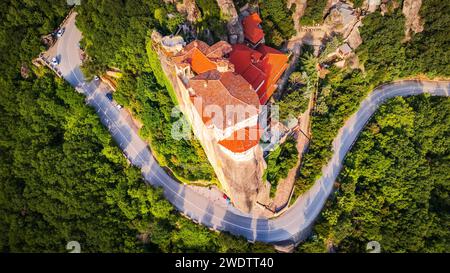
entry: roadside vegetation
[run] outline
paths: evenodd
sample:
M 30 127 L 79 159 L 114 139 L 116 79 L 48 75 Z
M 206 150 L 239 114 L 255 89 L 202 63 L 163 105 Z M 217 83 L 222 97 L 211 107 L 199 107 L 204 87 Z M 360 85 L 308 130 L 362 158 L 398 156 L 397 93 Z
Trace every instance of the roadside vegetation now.
M 258 252 L 274 251 L 271 246 L 258 243 L 249 245 L 245 239 L 234 237 L 225 233 L 215 233 L 181 216 L 163 196 L 161 190 L 146 185 L 139 170 L 129 165 L 122 153 L 100 121 L 94 110 L 85 104 L 84 97 L 67 84 L 45 68 L 35 68 L 30 61 L 43 50 L 40 37 L 53 31 L 68 12 L 66 1 L 55 2 L 50 6 L 32 1 L 20 2 L 11 0 L 2 2 L 0 12 L 0 33 L 16 46 L 0 52 L 0 91 L 0 201 L 0 252 L 66 252 L 66 244 L 70 241 L 80 241 L 82 252 Z M 1 47 L 5 50 L 6 42 Z
M 281 179 L 285 179 L 292 168 L 297 164 L 298 158 L 298 152 L 296 146 L 296 140 L 292 137 L 288 137 L 286 141 L 277 147 L 275 150 L 271 152 L 267 159 L 267 168 L 264 173 L 263 180 L 269 181 L 271 185 L 270 196 L 272 199 L 275 195 L 280 178 Z
M 450 77 L 450 52 L 445 49 L 450 47 L 450 43 L 446 29 L 450 26 L 450 4 L 444 3 L 437 0 L 432 0 L 422 4 L 421 15 L 425 22 L 424 32 L 413 35 L 409 42 L 402 42 L 404 35 L 404 17 L 398 9 L 392 13 L 383 16 L 378 12 L 369 15 L 364 18 L 364 25 L 361 29 L 361 33 L 364 43 L 357 49 L 357 54 L 365 68 L 364 72 L 358 69 L 354 70 L 344 70 L 332 67 L 325 79 L 320 81 L 316 106 L 312 120 L 312 139 L 308 151 L 303 158 L 302 166 L 293 196 L 293 201 L 306 190 L 320 177 L 322 168 L 332 155 L 331 145 L 334 138 L 346 119 L 358 109 L 359 104 L 369 92 L 377 86 L 390 81 L 403 78 L 410 78 L 415 76 L 432 78 L 437 77 Z
M 448 242 L 450 238 L 449 223 L 450 202 L 448 198 L 450 183 L 449 177 L 450 133 L 450 100 L 446 98 L 433 97 L 423 95 L 415 97 L 392 99 L 381 107 L 363 131 L 346 159 L 338 180 L 339 186 L 332 198 L 327 203 L 309 240 L 299 246 L 298 252 L 325 252 L 333 250 L 339 252 L 366 252 L 367 243 L 374 240 L 380 243 L 382 252 L 439 252 L 448 253 L 450 250 Z
M 311 26 L 317 24 L 319 24 L 323 22 L 324 11 L 327 4 L 327 0 L 307 0 L 307 4 L 304 13 L 301 18 L 299 23 L 303 26 Z
M 259 0 L 259 7 L 261 15 L 262 22 L 262 26 L 265 34 L 265 40 L 266 44 L 279 48 L 287 40 L 292 37 L 295 33 L 294 25 L 292 17 L 292 11 L 287 9 L 286 0 Z
M 115 67 L 123 71 L 124 76 L 119 80 L 117 90 L 113 95 L 116 100 L 132 112 L 133 116 L 144 124 L 140 131 L 141 136 L 150 143 L 160 164 L 169 168 L 178 179 L 187 183 L 191 181 L 202 181 L 208 184 L 216 182 L 215 174 L 199 142 L 195 139 L 187 140 L 176 140 L 171 136 L 172 125 L 182 117 L 172 117 L 172 110 L 176 103 L 170 84 L 165 84 L 165 77 L 159 67 L 159 60 L 150 60 L 146 46 L 152 29 L 157 28 L 167 32 L 167 13 L 174 12 L 174 8 L 171 4 L 163 5 L 158 1 L 148 0 L 119 2 L 111 1 L 105 9 L 102 2 L 94 1 L 85 1 L 78 9 L 77 23 L 83 33 L 85 49 L 92 62 L 85 64 L 85 72 L 102 73 L 109 67 Z

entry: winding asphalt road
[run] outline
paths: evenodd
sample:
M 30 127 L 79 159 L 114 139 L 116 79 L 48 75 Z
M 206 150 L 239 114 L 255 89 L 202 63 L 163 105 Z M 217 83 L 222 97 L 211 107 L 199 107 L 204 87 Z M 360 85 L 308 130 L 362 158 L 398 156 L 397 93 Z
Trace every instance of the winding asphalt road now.
M 349 118 L 340 130 L 333 143 L 333 156 L 327 165 L 323 167 L 323 174 L 315 183 L 310 190 L 300 197 L 293 206 L 276 219 L 255 218 L 251 215 L 242 213 L 231 206 L 225 207 L 212 202 L 189 187 L 179 183 L 169 176 L 158 164 L 153 157 L 148 146 L 137 134 L 113 103 L 105 97 L 104 92 L 105 86 L 95 82 L 86 82 L 80 70 L 81 63 L 78 45 L 82 35 L 75 25 L 75 14 L 68 19 L 65 33 L 59 42 L 57 51 L 61 58 L 60 69 L 65 79 L 78 90 L 86 95 L 87 103 L 95 108 L 102 122 L 109 130 L 121 149 L 125 152 L 132 163 L 141 169 L 146 181 L 152 185 L 163 187 L 165 196 L 179 211 L 193 220 L 211 228 L 243 236 L 250 241 L 260 241 L 283 246 L 295 245 L 307 237 L 316 218 L 319 214 L 333 189 L 333 185 L 342 167 L 343 159 L 378 106 L 388 99 L 397 96 L 408 96 L 426 93 L 437 96 L 450 96 L 450 81 L 402 81 L 378 87 L 362 102 L 358 111 Z

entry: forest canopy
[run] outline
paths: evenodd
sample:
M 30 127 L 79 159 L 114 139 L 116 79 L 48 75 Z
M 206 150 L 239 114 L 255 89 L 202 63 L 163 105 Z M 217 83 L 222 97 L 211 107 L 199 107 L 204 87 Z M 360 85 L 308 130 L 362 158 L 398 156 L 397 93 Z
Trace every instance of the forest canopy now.
M 143 125 L 139 134 L 150 143 L 160 164 L 170 169 L 177 178 L 185 182 L 198 180 L 207 183 L 216 181 L 214 172 L 200 144 L 196 139 L 186 140 L 174 140 L 171 134 L 172 125 L 181 117 L 172 117 L 172 112 L 177 100 L 172 93 L 170 85 L 165 84 L 165 77 L 162 73 L 158 59 L 152 60 L 151 48 L 148 48 L 151 30 L 155 28 L 162 29 L 158 20 L 151 16 L 156 9 L 163 10 L 165 14 L 175 8 L 169 4 L 163 5 L 157 0 L 135 0 L 122 2 L 112 1 L 86 1 L 78 8 L 77 25 L 83 33 L 83 43 L 91 61 L 84 65 L 86 73 L 102 73 L 109 67 L 115 67 L 123 71 L 123 76 L 118 82 L 118 87 L 113 96 L 117 102 L 129 109 L 132 113 Z M 209 2 L 205 0 L 201 3 L 205 9 Z M 103 42 L 108 39 L 108 43 Z
M 449 172 L 450 138 L 450 100 L 446 98 L 423 96 L 392 99 L 380 108 L 364 130 L 346 159 L 338 180 L 339 186 L 333 197 L 326 205 L 310 239 L 299 247 L 300 252 L 324 252 L 328 251 L 347 252 L 365 252 L 367 243 L 374 240 L 380 243 L 382 252 L 441 252 L 448 253 L 450 250 L 448 242 L 450 238 L 449 225 L 450 202 L 448 197 L 450 186 Z
M 0 171 L 0 247 L 2 252 L 65 252 L 67 241 L 80 241 L 83 252 L 248 252 L 273 251 L 272 247 L 260 243 L 252 244 L 225 233 L 214 233 L 181 216 L 163 196 L 161 190 L 149 186 L 143 181 L 140 171 L 129 164 L 94 111 L 74 89 L 45 69 L 32 66 L 31 61 L 45 48 L 40 39 L 55 30 L 68 12 L 67 1 L 25 1 L 7 0 L 0 3 Z M 365 130 L 347 158 L 338 182 L 338 190 L 324 210 L 311 238 L 298 249 L 303 252 L 331 251 L 364 252 L 368 240 L 379 240 L 385 252 L 449 252 L 449 205 L 448 201 L 449 179 L 449 99 L 421 97 L 397 98 L 382 106 Z M 124 73 L 114 97 L 145 124 L 140 134 L 153 144 L 158 160 L 178 176 L 187 180 L 215 181 L 214 174 L 199 143 L 194 141 L 173 141 L 168 130 L 174 120 L 171 114 L 175 101 L 148 38 L 151 30 L 155 28 L 166 34 L 173 33 L 184 18 L 176 14 L 171 22 L 167 16 L 175 11 L 174 6 L 155 0 L 100 1 L 82 0 L 77 23 L 84 36 L 81 46 L 85 49 L 89 57 L 83 69 L 89 76 L 102 74 L 109 68 L 118 68 Z M 296 187 L 298 195 L 312 184 L 331 155 L 331 142 L 347 117 L 356 110 L 361 100 L 377 85 L 400 78 L 413 76 L 448 77 L 450 72 L 449 38 L 450 8 L 448 1 L 424 0 L 420 13 L 424 21 L 424 31 L 413 35 L 409 41 L 404 41 L 404 17 L 399 10 L 382 16 L 377 12 L 365 17 L 361 32 L 364 42 L 356 52 L 365 69 L 348 71 L 331 68 L 326 78 L 317 83 L 319 88 L 312 126 L 313 140 L 305 157 Z M 286 7 L 286 0 L 259 1 L 268 43 L 279 46 L 294 33 L 291 13 Z M 223 35 L 223 19 L 215 0 L 197 0 L 202 18 L 195 24 L 202 36 L 207 34 L 206 28 L 211 27 L 213 41 Z M 295 145 L 282 148 L 269 159 L 268 179 L 278 181 L 292 166 Z M 284 97 L 284 108 L 291 108 L 290 100 L 301 100 L 305 91 L 299 90 Z M 320 9 L 310 5 L 310 18 L 318 18 Z M 304 109 L 304 103 L 300 107 L 291 109 L 294 114 Z M 314 1 L 318 7 L 325 1 Z
M 248 245 L 244 239 L 233 237 L 225 233 L 217 234 L 180 216 L 169 202 L 163 198 L 162 190 L 148 186 L 143 180 L 140 170 L 130 165 L 92 108 L 86 105 L 84 97 L 45 68 L 36 68 L 29 63 L 44 48 L 41 44 L 40 37 L 53 31 L 69 11 L 65 1 L 53 2 L 54 8 L 32 1 L 20 2 L 4 1 L 0 3 L 1 35 L 14 38 L 12 42 L 14 46 L 0 52 L 2 74 L 0 80 L 0 197 L 0 251 L 5 252 L 66 252 L 66 244 L 70 241 L 79 241 L 82 252 L 248 252 L 273 251 L 272 247 L 259 243 Z M 21 75 L 21 66 L 30 70 L 25 75 Z M 142 82 L 154 80 L 153 75 Z M 140 67 L 137 62 L 129 67 Z
M 305 11 L 300 20 L 301 25 L 304 26 L 309 26 L 322 23 L 324 14 L 324 11 L 328 1 L 326 0 L 307 0 Z
M 364 66 L 364 72 L 360 69 L 349 70 L 332 67 L 329 74 L 319 84 L 319 91 L 315 109 L 312 120 L 312 141 L 308 151 L 303 158 L 303 166 L 296 184 L 298 191 L 293 193 L 296 197 L 309 188 L 320 175 L 322 166 L 326 164 L 332 153 L 331 146 L 333 139 L 348 117 L 358 109 L 359 104 L 364 97 L 378 85 L 398 79 L 425 76 L 430 78 L 448 77 L 450 73 L 450 51 L 445 49 L 450 48 L 450 39 L 446 30 L 450 28 L 450 3 L 444 3 L 438 0 L 430 0 L 423 3 L 420 13 L 424 20 L 424 31 L 413 35 L 410 41 L 404 42 L 404 18 L 399 9 L 383 16 L 379 12 L 371 13 L 365 17 L 361 29 L 362 43 L 356 52 L 361 62 Z

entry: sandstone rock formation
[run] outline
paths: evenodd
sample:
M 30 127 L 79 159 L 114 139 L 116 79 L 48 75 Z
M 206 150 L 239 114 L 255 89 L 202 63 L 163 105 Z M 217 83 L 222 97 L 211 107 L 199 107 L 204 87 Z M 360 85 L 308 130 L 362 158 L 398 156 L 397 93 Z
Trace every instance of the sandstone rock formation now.
M 403 3 L 403 7 L 402 11 L 406 19 L 405 22 L 405 37 L 404 41 L 408 41 L 411 37 L 411 31 L 415 33 L 417 33 L 422 32 L 424 27 L 422 19 L 420 17 L 419 13 L 422 2 L 422 0 L 405 0 Z
M 176 0 L 163 0 L 167 3 L 176 3 L 176 8 L 178 12 L 186 15 L 186 18 L 188 22 L 192 23 L 200 19 L 201 15 L 200 11 L 197 6 L 195 2 L 195 0 L 185 0 L 177 2 Z
M 232 44 L 239 43 L 243 43 L 244 39 L 243 27 L 239 21 L 239 18 L 236 9 L 232 0 L 217 0 L 218 5 L 222 13 L 227 19 L 227 27 L 229 35 L 229 42 Z

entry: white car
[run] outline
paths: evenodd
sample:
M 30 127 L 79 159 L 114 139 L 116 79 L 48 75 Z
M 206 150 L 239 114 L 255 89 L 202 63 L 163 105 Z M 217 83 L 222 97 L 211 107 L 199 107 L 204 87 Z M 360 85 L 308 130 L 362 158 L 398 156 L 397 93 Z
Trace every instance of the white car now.
M 56 35 L 58 38 L 62 37 L 65 31 L 65 28 L 62 28 L 58 30 L 56 34 Z
M 53 60 L 51 61 L 52 65 L 56 66 L 57 65 L 60 63 L 58 59 L 58 58 L 55 57 L 51 59 Z
M 116 109 L 120 109 L 118 110 L 122 109 L 122 106 L 118 104 L 116 107 L 118 108 Z
M 81 86 L 78 86 L 76 87 L 75 88 L 78 93 L 84 93 L 84 91 L 82 87 Z

